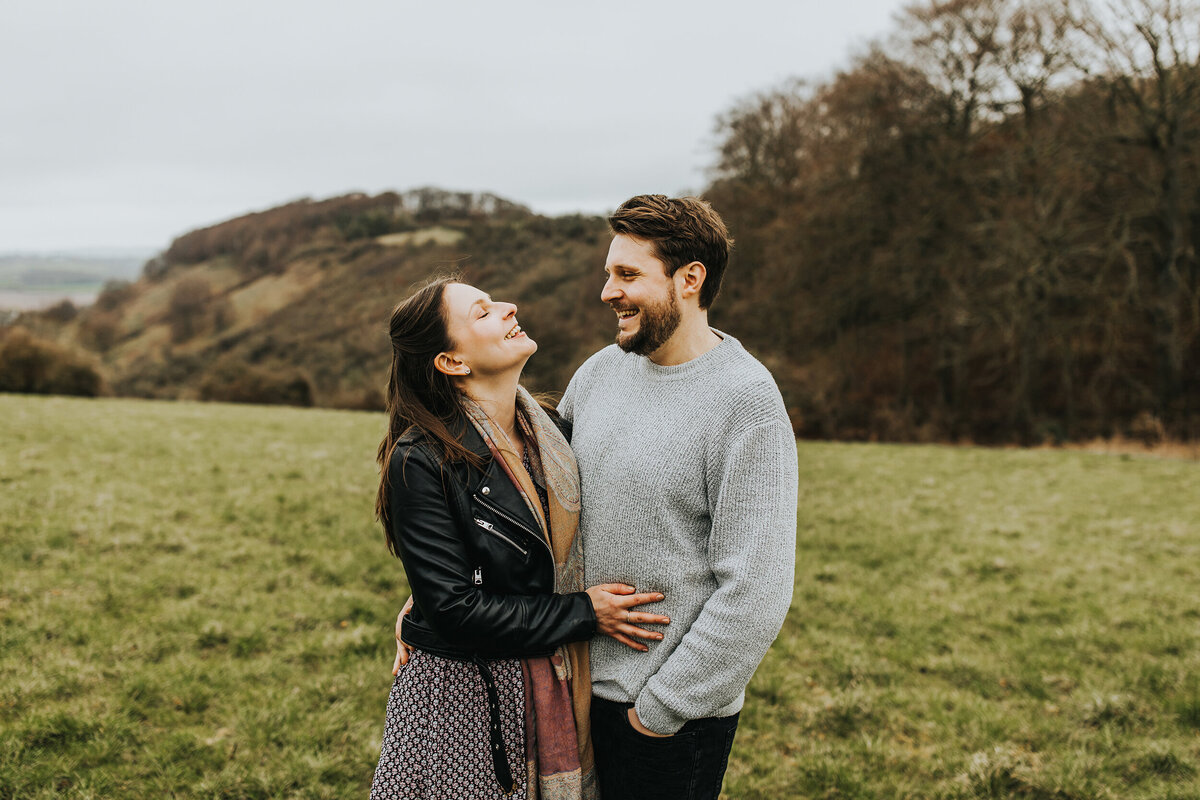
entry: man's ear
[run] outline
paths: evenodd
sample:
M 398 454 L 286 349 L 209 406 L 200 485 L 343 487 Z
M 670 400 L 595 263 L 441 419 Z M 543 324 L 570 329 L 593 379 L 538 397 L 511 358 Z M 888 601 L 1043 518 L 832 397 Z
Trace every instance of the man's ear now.
M 470 374 L 470 368 L 459 359 L 451 353 L 442 352 L 434 357 L 434 367 L 440 372 L 452 377 L 461 377 Z
M 698 261 L 693 261 L 677 269 L 674 277 L 677 281 L 677 291 L 680 297 L 686 299 L 698 297 L 707 276 L 707 270 L 703 263 Z

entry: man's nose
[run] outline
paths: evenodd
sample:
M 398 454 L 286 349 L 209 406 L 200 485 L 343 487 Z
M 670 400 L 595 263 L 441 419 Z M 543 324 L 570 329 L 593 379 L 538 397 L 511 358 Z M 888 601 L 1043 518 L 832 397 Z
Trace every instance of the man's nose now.
M 619 298 L 621 295 L 620 291 L 614 286 L 611 276 L 606 282 L 602 289 L 601 298 L 602 302 L 610 303 Z

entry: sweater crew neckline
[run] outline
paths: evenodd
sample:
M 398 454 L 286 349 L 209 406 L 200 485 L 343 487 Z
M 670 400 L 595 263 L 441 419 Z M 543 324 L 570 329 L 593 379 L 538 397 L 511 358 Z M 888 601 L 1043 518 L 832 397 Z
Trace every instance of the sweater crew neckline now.
M 637 356 L 641 362 L 642 371 L 646 378 L 653 381 L 669 381 L 698 376 L 720 367 L 732 357 L 740 345 L 737 339 L 717 329 L 709 327 L 712 332 L 721 337 L 722 341 L 700 356 L 678 365 L 658 365 L 647 356 Z

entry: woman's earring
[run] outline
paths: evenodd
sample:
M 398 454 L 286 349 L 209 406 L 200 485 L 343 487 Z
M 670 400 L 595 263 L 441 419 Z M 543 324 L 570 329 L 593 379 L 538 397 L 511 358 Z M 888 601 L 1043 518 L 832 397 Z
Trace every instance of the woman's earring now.
M 470 368 L 466 366 L 465 370 L 465 374 L 469 375 L 471 372 Z

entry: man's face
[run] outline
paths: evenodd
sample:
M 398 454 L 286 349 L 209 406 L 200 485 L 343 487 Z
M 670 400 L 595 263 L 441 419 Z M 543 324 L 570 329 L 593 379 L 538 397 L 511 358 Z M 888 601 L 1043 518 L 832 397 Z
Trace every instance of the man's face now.
M 660 349 L 671 337 L 680 324 L 681 313 L 673 279 L 667 276 L 664 263 L 654 255 L 652 243 L 624 234 L 617 234 L 611 243 L 605 268 L 608 277 L 600 298 L 616 312 L 618 320 L 616 342 L 624 351 L 648 356 Z

